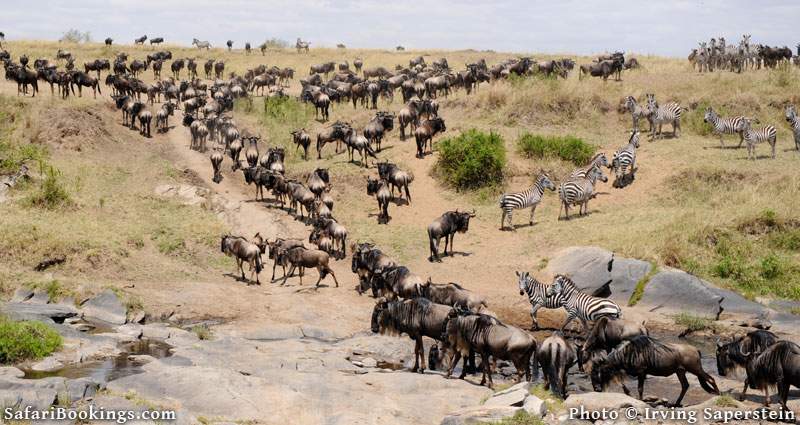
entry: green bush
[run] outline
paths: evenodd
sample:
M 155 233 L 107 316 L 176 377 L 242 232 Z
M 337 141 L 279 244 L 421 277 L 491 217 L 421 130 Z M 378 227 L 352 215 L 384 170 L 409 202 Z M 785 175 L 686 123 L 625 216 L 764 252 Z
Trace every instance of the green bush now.
M 0 364 L 11 364 L 31 359 L 37 359 L 47 356 L 62 346 L 62 338 L 56 331 L 41 322 L 25 321 L 16 322 L 0 316 Z
M 702 101 L 694 109 L 686 112 L 682 117 L 683 126 L 692 132 L 701 136 L 708 136 L 712 134 L 713 130 L 712 125 L 704 121 L 706 109 L 712 105 L 707 101 Z M 724 117 L 726 113 L 725 108 L 714 107 L 715 112 L 716 112 Z
M 45 176 L 38 190 L 28 196 L 25 202 L 30 206 L 48 209 L 56 209 L 73 205 L 71 197 L 64 184 L 61 172 L 57 169 L 49 165 L 45 169 Z
M 782 262 L 780 258 L 774 254 L 770 254 L 761 260 L 760 268 L 760 272 L 761 276 L 765 279 L 774 279 L 778 277 L 782 274 L 783 270 L 783 266 Z
M 565 161 L 571 162 L 576 165 L 585 165 L 592 157 L 596 151 L 596 146 L 590 144 L 577 137 L 571 136 L 547 136 L 524 133 L 517 141 L 517 149 L 520 154 L 528 158 L 559 158 Z
M 506 154 L 504 142 L 501 136 L 495 133 L 486 133 L 473 128 L 461 133 L 458 137 L 447 138 L 439 142 L 436 148 L 440 155 L 436 165 L 437 174 L 448 184 L 458 189 L 475 189 L 502 183 L 506 161 Z
M 72 43 L 87 43 L 92 41 L 91 35 L 89 31 L 83 32 L 76 29 L 70 29 L 64 33 L 59 41 L 63 42 Z

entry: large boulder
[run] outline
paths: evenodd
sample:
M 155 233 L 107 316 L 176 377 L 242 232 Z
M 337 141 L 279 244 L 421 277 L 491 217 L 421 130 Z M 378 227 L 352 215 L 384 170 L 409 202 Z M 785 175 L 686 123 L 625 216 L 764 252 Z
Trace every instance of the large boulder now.
M 121 325 L 126 322 L 127 314 L 126 308 L 112 290 L 107 289 L 95 297 L 85 302 L 82 306 L 84 317 L 88 319 L 101 321 L 117 325 Z
M 62 323 L 65 319 L 79 315 L 78 312 L 73 306 L 66 304 L 46 304 L 23 302 L 10 302 L 0 306 L 0 313 L 8 316 L 15 320 L 34 320 L 49 319 L 44 321 L 48 322 L 52 321 Z
M 531 382 L 522 382 L 504 390 L 494 394 L 483 404 L 486 406 L 512 406 L 521 407 L 523 404 L 526 398 L 530 393 Z
M 723 297 L 716 292 L 714 287 L 695 276 L 680 270 L 670 268 L 659 272 L 651 278 L 645 287 L 643 295 L 636 307 L 645 307 L 651 311 L 668 314 L 687 313 L 716 320 L 722 311 Z

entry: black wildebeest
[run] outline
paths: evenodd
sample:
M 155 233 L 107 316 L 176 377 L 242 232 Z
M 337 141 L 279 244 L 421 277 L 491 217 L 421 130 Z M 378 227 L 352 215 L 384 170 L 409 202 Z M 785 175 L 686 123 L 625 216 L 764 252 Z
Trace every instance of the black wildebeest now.
M 218 184 L 222 181 L 221 168 L 221 164 L 223 160 L 223 156 L 221 152 L 215 149 L 210 155 L 210 159 L 212 166 L 213 172 L 213 176 L 212 181 Z
M 430 147 L 429 152 L 432 153 L 432 139 L 437 133 L 446 131 L 446 127 L 444 119 L 440 117 L 432 117 L 421 122 L 414 132 L 417 148 L 416 158 L 424 158 L 426 144 L 430 143 Z
M 183 68 L 184 68 L 185 64 L 185 59 L 176 59 L 171 63 L 170 67 L 172 72 L 175 79 L 178 80 L 180 79 L 180 73 Z
M 301 147 L 303 148 L 304 152 L 303 156 L 304 160 L 308 160 L 308 149 L 310 145 L 311 141 L 311 137 L 304 128 L 299 130 L 295 130 L 291 132 L 292 138 L 293 143 L 296 144 L 296 151 Z
M 360 57 L 356 57 L 358 58 L 354 59 L 353 64 L 356 71 L 356 73 L 361 72 L 361 70 L 363 66 L 363 61 Z
M 521 381 L 526 376 L 529 380 L 531 376 L 530 359 L 535 356 L 537 344 L 534 338 L 526 332 L 516 327 L 504 324 L 492 316 L 481 314 L 469 314 L 461 315 L 453 309 L 450 314 L 446 326 L 446 342 L 451 352 L 450 367 L 447 374 L 448 378 L 461 356 L 468 356 L 469 352 L 473 350 L 481 355 L 484 367 L 481 385 L 485 384 L 488 376 L 488 387 L 493 388 L 491 364 L 490 357 L 494 359 L 509 360 L 513 363 L 517 371 L 517 382 Z M 461 379 L 466 374 L 462 371 Z
M 221 252 L 229 256 L 236 258 L 239 272 L 241 272 L 241 279 L 245 281 L 245 275 L 243 269 L 243 263 L 246 262 L 250 265 L 251 274 L 250 279 L 252 281 L 253 272 L 256 276 L 256 283 L 260 285 L 258 275 L 263 268 L 261 260 L 261 253 L 260 248 L 243 237 L 227 235 L 221 236 Z
M 153 45 L 160 44 L 164 42 L 164 38 L 162 37 L 155 37 L 157 38 L 152 38 L 150 41 L 151 46 Z
M 220 60 L 221 61 L 217 61 L 214 65 L 215 78 L 222 78 L 224 73 L 225 65 L 224 61 Z
M 246 42 L 245 45 L 245 53 L 246 55 L 250 55 L 251 51 L 251 44 L 250 42 Z
M 414 177 L 412 173 L 402 170 L 395 164 L 387 162 L 377 163 L 379 175 L 382 179 L 386 179 L 391 186 L 391 195 L 394 196 L 394 191 L 396 187 L 401 198 L 402 198 L 403 190 L 405 190 L 406 200 L 410 204 L 411 200 L 409 186 L 413 181 Z
M 460 308 L 473 313 L 482 313 L 487 307 L 487 303 L 485 297 L 464 288 L 460 285 L 452 282 L 443 284 L 434 284 L 430 278 L 419 287 L 419 295 L 436 303 Z
M 701 354 L 698 349 L 686 344 L 664 343 L 647 336 L 638 336 L 621 344 L 606 356 L 596 356 L 594 362 L 591 373 L 591 379 L 594 390 L 598 392 L 604 391 L 612 380 L 620 378 L 625 373 L 638 379 L 638 399 L 643 399 L 644 385 L 647 375 L 661 376 L 665 377 L 676 374 L 681 384 L 681 392 L 674 405 L 681 406 L 681 402 L 689 387 L 686 377 L 687 372 L 696 376 L 702 388 L 708 393 L 719 394 L 719 390 L 713 378 L 703 370 L 701 363 Z M 626 395 L 630 395 L 629 389 L 622 383 L 623 389 Z
M 453 256 L 453 241 L 455 233 L 465 233 L 468 231 L 470 218 L 475 217 L 475 212 L 460 212 L 457 210 L 447 212 L 435 220 L 428 226 L 427 231 L 429 239 L 430 257 L 427 259 L 432 262 L 434 261 L 441 262 L 438 250 L 441 238 L 445 237 L 445 245 L 443 255 L 447 256 L 447 247 L 450 246 L 450 255 Z
M 376 145 L 375 151 L 380 152 L 381 150 L 381 142 L 385 133 L 391 131 L 393 128 L 395 115 L 391 113 L 381 111 L 376 114 L 365 127 L 363 131 L 364 136 L 372 143 Z
M 143 45 L 144 43 L 147 39 L 147 35 L 144 35 L 140 37 L 135 39 L 134 42 L 135 45 Z
M 355 243 L 350 247 L 353 252 L 351 262 L 351 271 L 359 276 L 360 282 L 358 289 L 359 296 L 364 290 L 363 283 L 370 285 L 374 297 L 379 296 L 377 286 L 373 285 L 373 277 L 381 273 L 385 269 L 396 266 L 396 262 L 371 243 L 365 242 L 363 243 Z
M 718 372 L 720 376 L 726 376 L 737 369 L 744 369 L 747 365 L 748 357 L 743 353 L 747 353 L 754 357 L 766 350 L 766 348 L 778 341 L 777 337 L 774 333 L 763 330 L 756 330 L 748 333 L 744 336 L 736 338 L 729 342 L 725 343 L 717 340 L 716 359 Z
M 620 82 L 621 78 L 621 74 L 624 66 L 624 56 L 620 53 L 614 53 L 610 59 L 605 60 L 595 63 L 582 65 L 580 66 L 579 79 L 582 79 L 585 74 L 595 77 L 601 77 L 605 82 L 610 75 L 615 74 L 615 79 Z
M 98 79 L 100 75 L 101 70 L 110 70 L 111 66 L 110 67 L 110 62 L 106 59 L 96 59 L 95 61 L 89 62 L 84 63 L 84 68 L 87 75 L 91 71 L 96 71 Z
M 292 265 L 288 275 L 292 275 L 295 268 L 299 268 L 299 273 L 300 283 L 302 286 L 302 279 L 306 268 L 316 268 L 319 274 L 319 278 L 315 285 L 317 288 L 321 281 L 329 274 L 333 277 L 336 287 L 340 286 L 333 271 L 329 265 L 330 257 L 328 253 L 320 250 L 311 249 L 307 249 L 303 247 L 295 247 L 293 248 L 280 250 L 277 254 L 279 258 L 279 263 L 283 265 Z M 284 275 L 284 284 L 289 276 Z
M 740 400 L 743 400 L 748 388 L 764 390 L 764 406 L 768 407 L 770 403 L 769 387 L 773 386 L 777 387 L 780 403 L 784 410 L 788 410 L 787 404 L 788 394 L 791 385 L 800 388 L 800 346 L 790 341 L 778 341 L 764 350 L 761 354 L 746 352 L 741 353 L 748 358 L 746 370 L 747 374 Z
M 229 52 L 231 51 L 234 43 L 232 40 L 228 40 L 226 41 L 226 45 L 227 47 Z
M 543 370 L 544 388 L 549 390 L 563 399 L 567 397 L 567 373 L 569 369 L 576 361 L 576 353 L 571 343 L 565 340 L 561 332 L 555 332 L 544 340 L 537 350 L 536 358 L 533 363 L 534 367 L 534 377 L 537 375 L 536 370 L 537 362 Z
M 389 301 L 385 298 L 379 298 L 373 310 L 371 322 L 371 332 L 400 336 L 404 332 L 415 342 L 414 352 L 415 356 L 415 362 L 411 372 L 424 373 L 426 366 L 425 361 L 423 340 L 424 336 L 440 341 L 445 333 L 452 307 L 437 304 L 421 298 L 402 300 Z
M 649 336 L 649 333 L 644 323 L 635 323 L 621 319 L 616 319 L 605 316 L 597 320 L 589 332 L 583 345 L 578 347 L 578 364 L 582 371 L 584 364 L 592 359 L 593 355 L 600 352 L 609 353 L 621 343 L 626 340 L 642 335 Z
M 420 288 L 424 282 L 419 276 L 413 273 L 406 266 L 390 266 L 382 269 L 380 273 L 373 275 L 372 280 L 372 284 L 376 287 L 376 291 L 379 295 L 389 299 L 404 298 L 413 298 L 418 296 L 420 292 Z
M 367 194 L 370 196 L 375 196 L 377 200 L 379 209 L 378 220 L 378 224 L 387 224 L 390 219 L 388 211 L 389 204 L 392 197 L 389 188 L 389 183 L 383 178 L 376 179 L 368 176 L 367 179 Z
M 106 46 L 111 46 L 113 42 L 113 39 L 109 37 L 105 39 L 104 42 Z

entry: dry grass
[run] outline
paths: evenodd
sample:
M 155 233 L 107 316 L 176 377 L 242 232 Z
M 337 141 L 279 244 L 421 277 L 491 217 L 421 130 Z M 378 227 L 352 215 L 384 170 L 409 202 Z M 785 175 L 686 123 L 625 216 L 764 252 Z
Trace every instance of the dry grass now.
M 292 106 L 290 119 L 264 117 L 262 100 L 255 98 L 253 111 L 237 110 L 237 121 L 261 134 L 272 144 L 289 148 L 289 174 L 300 175 L 318 166 L 329 166 L 334 177 L 335 216 L 348 226 L 353 238 L 372 239 L 417 272 L 460 281 L 487 294 L 492 302 L 505 303 L 514 269 L 531 268 L 563 246 L 600 245 L 624 255 L 650 260 L 657 264 L 682 267 L 712 281 L 751 294 L 775 294 L 797 298 L 800 292 L 782 291 L 773 281 L 799 281 L 797 268 L 779 265 L 798 262 L 796 234 L 779 232 L 754 242 L 755 236 L 744 234 L 731 239 L 744 263 L 758 268 L 758 278 L 746 284 L 717 274 L 721 254 L 698 241 L 720 229 L 736 230 L 740 224 L 769 210 L 786 222 L 800 219 L 796 204 L 800 182 L 796 172 L 800 154 L 793 150 L 792 137 L 783 119 L 783 104 L 800 102 L 800 72 L 796 69 L 734 73 L 697 74 L 685 60 L 638 55 L 645 68 L 623 74 L 624 81 L 579 80 L 575 72 L 566 80 L 531 78 L 483 85 L 469 97 L 463 91 L 439 100 L 448 131 L 441 137 L 450 137 L 470 128 L 498 133 L 506 143 L 507 159 L 505 190 L 528 188 L 534 175 L 543 168 L 559 181 L 575 166 L 557 159 L 530 160 L 517 154 L 515 144 L 521 134 L 532 133 L 547 136 L 575 136 L 609 154 L 626 143 L 631 118 L 616 111 L 621 98 L 630 94 L 641 99 L 645 93 L 655 93 L 660 102 L 676 101 L 688 108 L 680 138 L 649 142 L 644 138 L 637 157 L 638 170 L 634 184 L 622 190 L 603 185 L 599 197 L 590 203 L 590 215 L 569 221 L 558 221 L 557 195 L 548 192 L 536 213 L 536 226 L 520 228 L 517 233 L 498 232 L 500 215 L 495 191 L 455 193 L 429 176 L 434 159 L 414 160 L 412 142 L 399 142 L 397 131 L 392 132 L 380 159 L 389 159 L 414 172 L 414 207 L 390 207 L 390 226 L 375 225 L 375 200 L 366 196 L 363 177 L 376 171 L 359 169 L 327 145 L 322 161 L 303 161 L 292 152 L 288 131 L 303 126 L 313 135 L 326 124 L 316 122 L 307 108 Z M 309 64 L 362 57 L 366 67 L 380 65 L 391 68 L 423 53 L 429 59 L 445 56 L 454 67 L 484 57 L 491 65 L 513 54 L 470 51 L 410 51 L 399 53 L 389 51 L 314 49 L 307 55 L 288 50 L 268 52 L 266 57 L 214 49 L 208 52 L 165 45 L 178 57 L 216 58 L 226 60 L 226 71 L 242 72 L 259 64 L 294 67 L 298 77 L 307 75 Z M 744 149 L 722 149 L 702 122 L 702 111 L 707 104 L 725 113 L 750 115 L 778 128 L 778 158 L 750 162 Z M 478 218 L 468 234 L 460 237 L 456 247 L 471 251 L 471 256 L 451 259 L 435 269 L 427 263 L 424 225 L 447 208 L 477 208 Z M 120 168 L 67 153 L 57 163 L 89 172 L 77 197 L 80 205 L 97 209 L 101 196 L 116 209 L 126 202 L 109 199 L 93 173 L 107 175 L 127 185 L 142 185 L 143 171 L 148 183 L 165 177 L 152 170 L 170 167 L 156 154 L 148 158 L 158 165 L 145 172 L 134 164 Z M 79 247 L 80 251 L 157 251 L 149 237 L 159 226 L 128 232 L 124 229 L 108 230 L 109 222 L 93 222 L 92 228 L 115 243 L 102 246 Z M 152 51 L 149 47 L 86 45 L 68 47 L 78 58 L 78 63 L 124 50 L 138 58 Z M 375 112 L 342 104 L 332 107 L 331 120 L 344 119 L 361 128 Z M 33 41 L 8 43 L 12 55 L 24 50 L 32 57 L 53 56 L 59 44 Z M 19 234 L 53 235 L 55 215 L 38 217 L 36 229 L 20 226 Z M 158 215 L 164 226 L 191 229 L 177 225 L 172 214 L 193 215 L 177 206 L 163 207 L 159 201 Z M 74 252 L 76 242 L 68 231 L 51 240 L 57 249 Z M 147 194 L 132 197 L 141 205 L 157 208 Z M 147 275 L 134 260 L 125 274 Z M 191 262 L 195 254 L 189 247 L 178 257 Z M 397 112 L 401 105 L 397 102 L 380 107 Z M 68 180 L 80 174 L 62 167 Z M 764 157 L 768 148 L 760 146 L 757 153 Z M 299 86 L 295 80 L 290 92 L 297 93 Z M 728 135 L 726 145 L 739 143 Z M 577 58 L 579 64 L 590 59 Z

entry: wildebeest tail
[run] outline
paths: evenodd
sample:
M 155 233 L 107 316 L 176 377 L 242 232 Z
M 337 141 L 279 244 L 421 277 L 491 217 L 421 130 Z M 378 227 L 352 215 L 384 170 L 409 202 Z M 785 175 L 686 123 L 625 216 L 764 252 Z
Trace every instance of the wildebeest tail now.
M 555 355 L 550 359 L 551 363 L 545 372 L 547 376 L 550 386 L 550 391 L 554 394 L 561 396 L 562 390 L 562 384 L 560 374 L 559 372 L 561 367 L 566 367 L 561 363 L 565 360 L 560 358 L 561 350 L 552 350 L 551 354 Z
M 255 270 L 257 274 L 261 272 L 263 270 L 263 266 L 262 259 L 260 254 L 258 254 L 257 256 L 256 254 L 255 265 Z
M 697 376 L 699 382 L 702 388 L 707 392 L 713 394 L 720 394 L 719 390 L 713 378 L 705 372 L 703 372 Z

